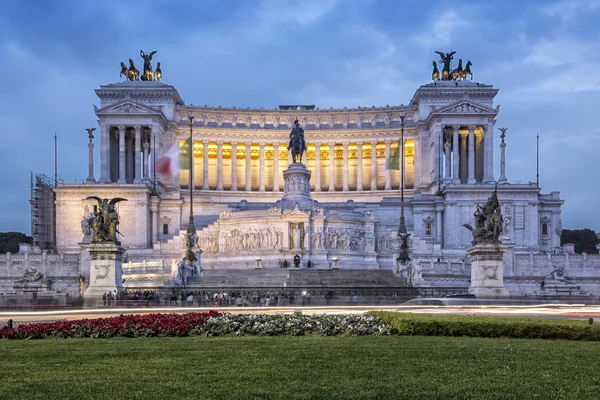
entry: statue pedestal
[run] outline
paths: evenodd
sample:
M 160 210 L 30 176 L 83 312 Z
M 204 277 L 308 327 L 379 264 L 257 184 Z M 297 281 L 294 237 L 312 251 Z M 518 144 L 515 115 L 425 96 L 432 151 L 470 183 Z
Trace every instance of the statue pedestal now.
M 293 163 L 283 172 L 284 180 L 284 195 L 282 199 L 279 203 L 282 209 L 294 209 L 297 205 L 300 210 L 311 210 L 314 204 L 310 194 L 310 181 L 311 173 L 303 163 Z
M 101 298 L 104 293 L 116 291 L 118 292 L 123 290 L 122 279 L 122 256 L 125 250 L 121 247 L 111 242 L 101 242 L 99 243 L 93 243 L 89 245 L 88 249 L 90 256 L 90 266 L 89 285 L 83 295 L 84 298 Z
M 494 242 L 484 243 L 478 243 L 467 251 L 471 259 L 471 285 L 468 291 L 469 294 L 473 294 L 478 298 L 486 298 L 505 297 L 509 296 L 509 292 L 505 289 L 503 281 L 503 253 L 507 250 L 507 246 Z

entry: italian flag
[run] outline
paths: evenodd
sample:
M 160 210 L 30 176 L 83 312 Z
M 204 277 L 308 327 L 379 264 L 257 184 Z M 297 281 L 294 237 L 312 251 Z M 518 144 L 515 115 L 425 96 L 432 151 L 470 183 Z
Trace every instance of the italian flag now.
M 189 137 L 183 144 L 177 143 L 170 148 L 160 159 L 156 161 L 155 167 L 157 173 L 166 178 L 170 178 L 178 174 L 181 169 L 189 169 L 191 149 L 190 143 L 191 144 Z

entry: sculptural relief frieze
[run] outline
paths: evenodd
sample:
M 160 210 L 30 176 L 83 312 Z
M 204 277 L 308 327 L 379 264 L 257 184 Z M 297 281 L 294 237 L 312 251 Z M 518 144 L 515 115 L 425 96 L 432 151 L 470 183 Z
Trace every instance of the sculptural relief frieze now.
M 272 227 L 259 229 L 252 228 L 235 229 L 221 235 L 219 247 L 220 251 L 237 251 L 244 250 L 267 249 L 281 249 L 283 241 L 283 233 L 281 229 Z

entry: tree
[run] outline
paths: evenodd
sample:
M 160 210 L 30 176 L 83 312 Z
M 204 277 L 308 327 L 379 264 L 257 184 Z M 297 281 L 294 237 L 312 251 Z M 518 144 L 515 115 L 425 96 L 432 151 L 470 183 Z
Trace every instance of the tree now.
M 574 230 L 564 229 L 562 230 L 561 241 L 561 246 L 567 243 L 571 243 L 575 244 L 575 253 L 583 253 L 594 254 L 599 253 L 595 246 L 600 243 L 600 241 L 595 231 L 587 228 L 583 229 L 578 229 Z
M 32 237 L 19 232 L 0 232 L 0 253 L 5 253 L 9 252 L 14 253 L 18 253 L 19 249 L 19 243 L 25 243 L 32 244 L 33 242 Z

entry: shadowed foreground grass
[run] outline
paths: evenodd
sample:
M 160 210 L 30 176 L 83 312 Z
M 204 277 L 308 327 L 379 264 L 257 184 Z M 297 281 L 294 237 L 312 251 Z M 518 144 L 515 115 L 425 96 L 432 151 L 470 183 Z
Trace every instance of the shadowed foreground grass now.
M 600 394 L 600 346 L 593 342 L 587 342 L 406 336 L 370 337 L 264 337 L 104 339 L 43 340 L 37 341 L 0 341 L 0 395 L 2 399 L 225 399 L 429 399 L 592 399 Z

